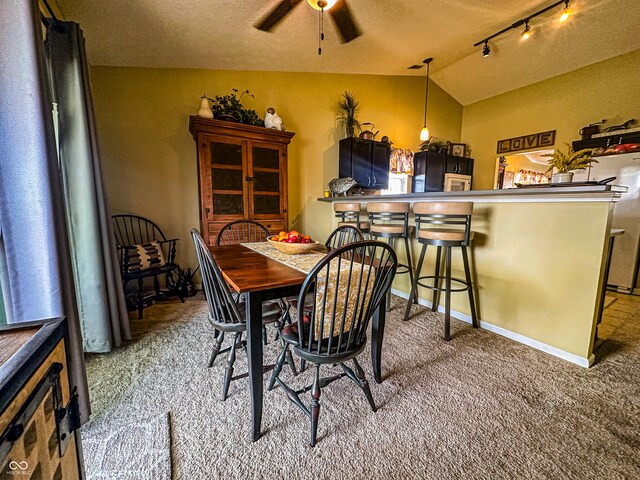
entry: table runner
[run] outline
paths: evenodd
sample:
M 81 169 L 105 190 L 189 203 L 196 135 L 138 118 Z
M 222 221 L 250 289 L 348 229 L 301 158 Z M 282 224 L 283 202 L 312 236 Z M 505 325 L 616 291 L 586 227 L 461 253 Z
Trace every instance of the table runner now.
M 306 274 L 327 254 L 324 252 L 312 253 L 292 255 L 281 252 L 267 242 L 255 242 L 251 243 L 242 243 L 242 245 L 261 254 L 277 261 Z
M 341 320 L 347 303 L 345 322 L 342 331 L 347 332 L 350 328 L 353 319 L 359 318 L 370 302 L 372 290 L 375 282 L 375 270 L 369 274 L 369 266 L 355 263 L 349 275 L 350 260 L 344 258 L 340 265 L 340 279 L 336 282 L 338 275 L 337 258 L 331 261 L 330 274 L 330 280 L 327 285 L 324 270 L 318 274 L 315 297 L 316 309 L 315 334 L 317 339 L 322 329 L 322 338 L 328 338 L 331 334 L 331 320 L 337 284 L 338 286 L 333 336 L 339 336 Z M 309 273 L 326 254 L 322 253 L 314 253 L 291 255 L 280 252 L 266 242 L 242 243 L 241 245 L 304 273 Z M 324 308 L 324 321 L 322 321 L 323 307 L 323 300 L 325 296 L 325 287 L 327 290 Z M 350 284 L 350 294 L 347 302 L 346 295 Z M 365 301 L 361 302 L 364 296 Z

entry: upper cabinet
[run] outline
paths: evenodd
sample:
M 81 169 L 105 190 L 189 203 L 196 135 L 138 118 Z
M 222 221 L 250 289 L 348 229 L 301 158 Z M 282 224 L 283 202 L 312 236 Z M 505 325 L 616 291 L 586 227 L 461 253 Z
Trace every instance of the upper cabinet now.
M 295 133 L 204 118 L 196 116 L 190 116 L 190 130 L 196 142 L 198 163 L 201 229 L 208 244 L 214 246 L 217 233 L 228 222 L 239 220 L 255 220 L 265 225 L 272 234 L 288 228 L 288 202 L 287 147 Z
M 445 175 L 461 175 L 472 176 L 473 172 L 474 160 L 471 158 L 461 157 L 440 153 L 422 151 L 415 153 L 414 160 L 414 174 L 412 186 L 412 192 L 416 193 L 444 191 L 445 185 Z
M 339 177 L 352 177 L 357 183 L 355 187 L 371 189 L 388 189 L 390 153 L 390 144 L 371 140 L 367 140 L 353 137 L 349 137 L 341 140 L 339 143 Z

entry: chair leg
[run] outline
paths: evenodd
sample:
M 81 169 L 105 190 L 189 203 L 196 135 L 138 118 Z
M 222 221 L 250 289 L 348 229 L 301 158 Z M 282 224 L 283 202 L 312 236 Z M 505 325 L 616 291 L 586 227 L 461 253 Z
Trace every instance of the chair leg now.
M 306 361 L 305 359 L 301 359 L 300 364 L 300 368 L 299 373 L 305 371 L 306 367 Z
M 286 361 L 288 364 L 294 376 L 297 376 L 298 374 L 292 354 L 288 349 L 286 352 Z
M 445 276 L 446 274 L 445 283 L 445 335 L 444 337 L 446 341 L 450 341 L 450 311 L 451 289 L 451 247 L 445 247 Z
M 236 351 L 238 332 L 234 336 L 224 373 L 223 397 L 223 401 L 225 401 L 228 395 L 229 388 L 232 378 L 234 369 L 233 366 L 235 362 L 236 356 Z
M 268 345 L 268 337 L 267 333 L 266 326 L 263 325 L 262 330 L 262 337 L 263 345 Z
M 289 349 L 289 344 L 284 344 L 281 354 L 279 355 L 271 375 L 268 387 L 268 390 L 271 391 L 274 387 L 277 379 L 283 367 L 283 365 L 287 357 L 288 347 Z
M 438 246 L 437 251 L 435 264 L 435 268 L 434 287 L 440 288 L 441 283 L 439 278 L 440 272 L 442 247 Z M 436 313 L 438 309 L 439 295 L 440 292 L 434 288 L 432 298 L 432 311 Z
M 157 275 L 154 275 L 153 279 L 154 286 L 154 290 L 157 298 L 160 294 L 160 284 Z
M 417 298 L 417 291 L 419 278 L 425 255 L 427 247 L 427 244 L 422 244 L 421 252 L 413 280 L 410 294 L 405 311 L 404 319 L 402 320 L 407 321 L 409 318 L 411 307 L 414 298 Z
M 386 309 L 387 312 L 390 312 L 391 308 L 391 288 L 390 288 L 387 294 Z M 392 250 L 394 249 L 394 239 L 389 237 L 388 242 L 388 243 Z
M 219 352 L 224 339 L 224 332 L 220 331 L 216 338 L 215 337 L 214 344 L 212 350 L 212 351 L 208 365 L 209 368 L 212 367 Z
M 467 248 L 462 246 L 462 251 L 465 274 L 466 281 L 468 285 L 468 292 L 470 307 L 470 311 L 472 319 L 472 324 L 474 328 L 479 328 L 479 323 L 477 317 L 475 304 L 473 287 L 471 274 L 470 269 Z
M 138 298 L 137 305 L 138 315 L 138 319 L 142 319 L 144 306 L 143 303 L 143 285 L 144 281 L 142 278 L 138 278 Z
M 377 410 L 370 388 L 369 384 L 365 376 L 365 374 L 359 363 L 357 362 L 356 358 L 353 359 L 354 369 L 357 377 L 359 381 L 360 386 L 364 392 L 367 399 L 373 412 L 376 412 Z
M 310 440 L 310 444 L 313 448 L 316 443 L 318 422 L 320 410 L 320 405 L 319 401 L 321 393 L 320 388 L 320 364 L 315 365 L 315 373 L 314 380 L 311 392 L 310 417 L 311 435 Z
M 410 245 L 409 238 L 405 236 L 404 241 L 407 258 L 407 266 L 409 270 L 410 284 L 413 285 L 414 281 L 414 276 L 416 276 L 414 271 L 414 267 L 412 261 Z M 418 305 L 418 300 L 417 295 L 413 297 L 413 303 Z

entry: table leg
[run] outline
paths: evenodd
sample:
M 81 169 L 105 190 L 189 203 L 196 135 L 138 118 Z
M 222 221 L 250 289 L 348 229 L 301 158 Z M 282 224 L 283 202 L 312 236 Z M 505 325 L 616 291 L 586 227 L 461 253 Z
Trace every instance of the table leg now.
M 257 441 L 261 435 L 260 431 L 261 427 L 263 394 L 263 356 L 262 333 L 262 301 L 260 292 L 252 292 L 245 295 L 245 302 L 247 325 L 247 345 L 248 367 L 251 397 L 252 441 Z
M 381 358 L 386 312 L 386 307 L 387 299 L 385 294 L 382 299 L 378 309 L 374 312 L 372 320 L 372 345 L 371 349 L 372 359 L 372 363 L 375 380 L 378 383 L 382 383 L 381 368 Z

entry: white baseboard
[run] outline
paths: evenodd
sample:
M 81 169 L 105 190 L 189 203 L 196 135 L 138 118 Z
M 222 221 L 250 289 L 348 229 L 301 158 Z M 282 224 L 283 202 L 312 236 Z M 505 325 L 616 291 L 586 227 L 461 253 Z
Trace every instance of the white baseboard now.
M 585 368 L 589 367 L 595 362 L 595 357 L 592 353 L 587 359 L 536 340 L 481 320 L 480 327 L 487 330 L 539 350 Z M 451 309 L 451 316 L 457 319 L 471 324 L 473 319 L 468 315 Z M 408 299 L 408 293 L 392 288 L 391 293 L 405 299 Z M 418 304 L 431 308 L 432 303 L 425 299 L 419 297 Z M 438 312 L 444 313 L 444 306 L 439 305 Z

